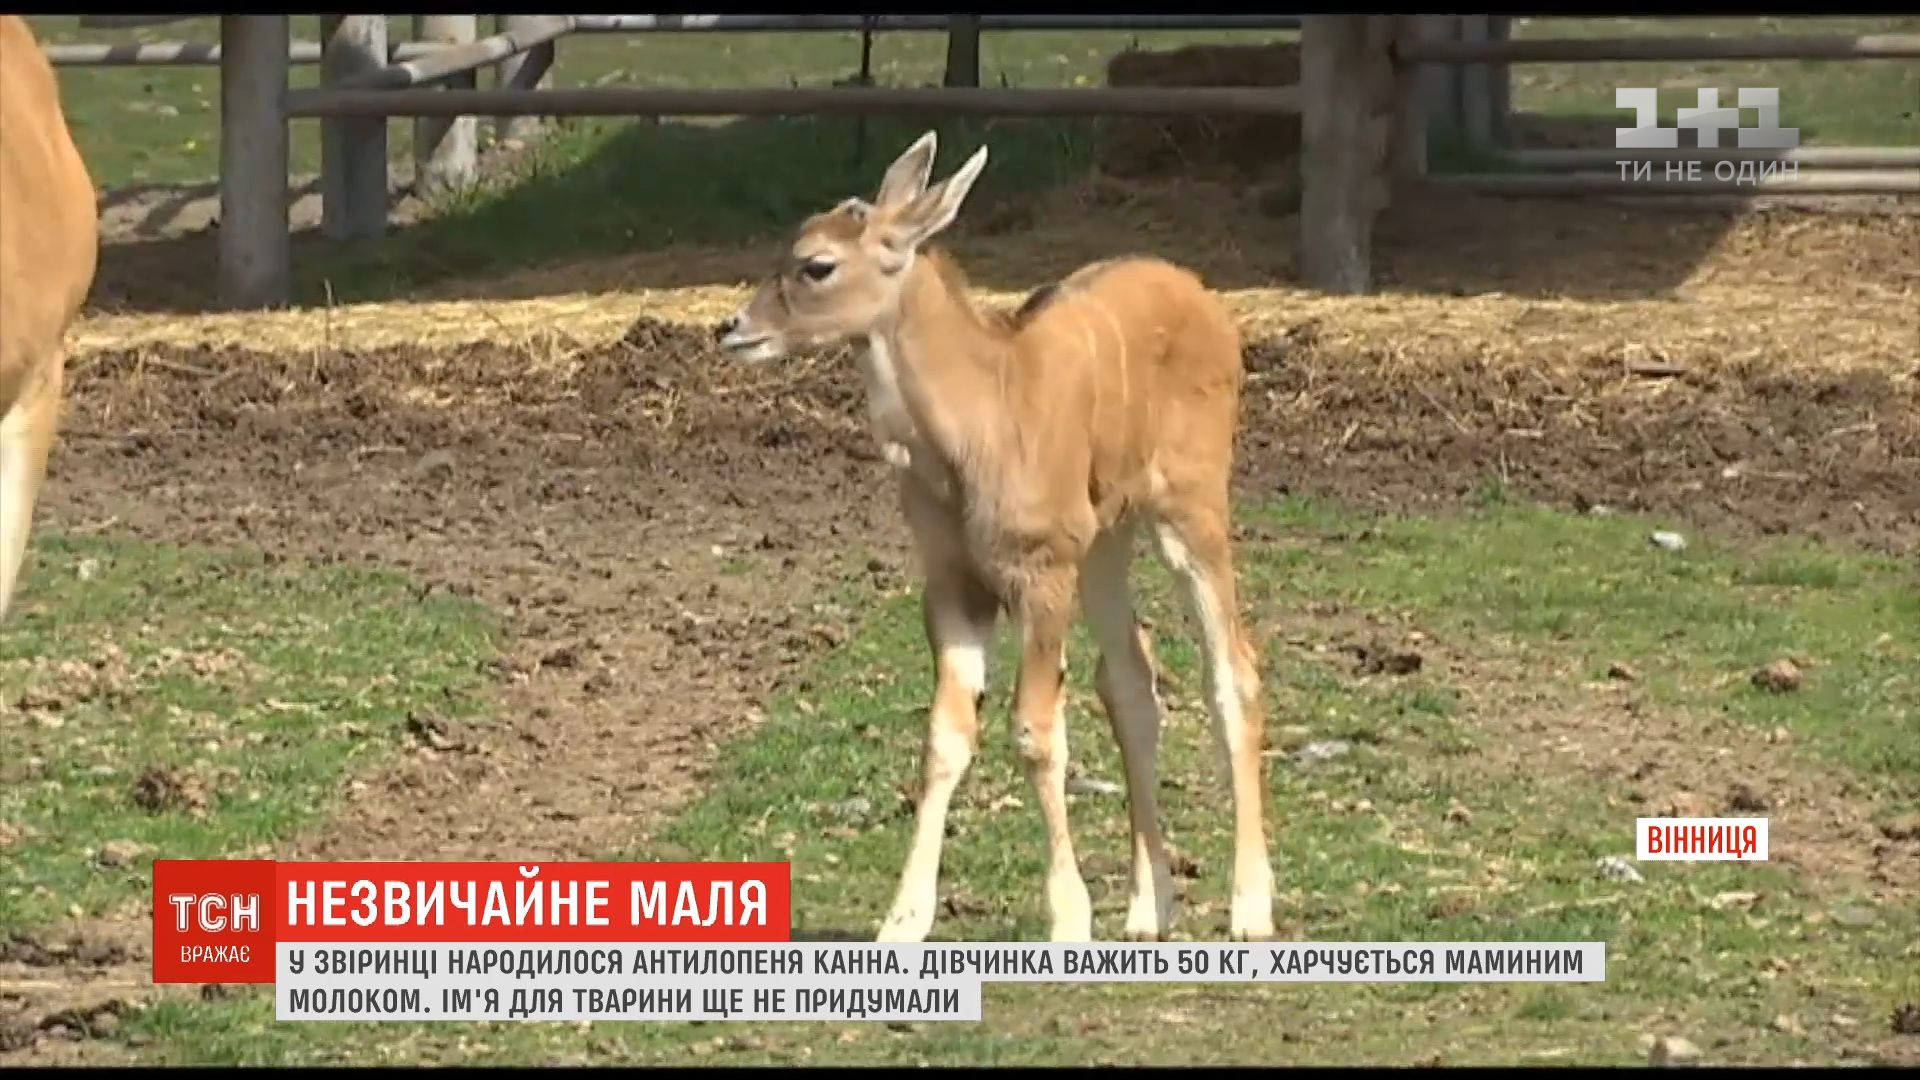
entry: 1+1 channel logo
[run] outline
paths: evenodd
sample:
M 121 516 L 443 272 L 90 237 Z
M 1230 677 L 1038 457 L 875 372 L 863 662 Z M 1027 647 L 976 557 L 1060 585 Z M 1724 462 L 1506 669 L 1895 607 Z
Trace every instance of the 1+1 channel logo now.
M 1635 126 L 1614 129 L 1616 150 L 1680 150 L 1679 129 L 1690 128 L 1697 132 L 1695 146 L 1704 149 L 1719 149 L 1721 132 L 1734 131 L 1736 149 L 1783 152 L 1776 157 L 1762 153 L 1745 160 L 1713 160 L 1713 173 L 1716 180 L 1757 185 L 1771 175 L 1797 175 L 1797 161 L 1778 160 L 1799 145 L 1799 129 L 1779 126 L 1779 89 L 1767 87 L 1738 87 L 1735 106 L 1720 106 L 1720 90 L 1713 87 L 1697 88 L 1696 106 L 1677 109 L 1675 127 L 1661 125 L 1658 89 L 1653 87 L 1618 87 L 1615 92 L 1616 108 L 1634 111 Z M 1664 173 L 1668 180 L 1697 181 L 1703 179 L 1702 160 L 1666 160 Z M 1652 179 L 1653 158 L 1623 158 L 1616 162 L 1622 180 Z M 1743 109 L 1758 114 L 1751 126 L 1742 122 Z

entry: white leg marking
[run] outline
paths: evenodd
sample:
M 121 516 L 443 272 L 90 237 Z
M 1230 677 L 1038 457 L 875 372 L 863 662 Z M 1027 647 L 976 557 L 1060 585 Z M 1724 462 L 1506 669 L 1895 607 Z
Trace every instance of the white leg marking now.
M 1235 689 L 1237 681 L 1231 662 L 1225 614 L 1185 544 L 1172 529 L 1156 525 L 1156 539 L 1163 556 L 1175 573 L 1183 600 L 1198 626 L 1206 672 L 1208 703 L 1214 722 L 1216 766 L 1224 783 L 1232 783 L 1230 738 L 1236 737 L 1242 725 L 1241 703 Z
M 23 401 L 12 408 L 0 422 L 0 617 L 4 617 L 9 607 L 19 579 L 29 536 L 33 511 L 32 480 L 36 465 L 30 446 L 32 428 L 28 403 Z
M 1055 837 L 1051 837 L 1047 888 L 1051 922 L 1050 939 L 1056 941 L 1086 942 L 1093 939 L 1090 893 L 1080 873 L 1066 828 L 1065 776 L 1068 751 L 1064 691 L 1055 704 L 1048 766 L 1037 783 L 1045 783 L 1046 797 L 1057 802 L 1059 818 Z M 1066 671 L 1063 657 L 1062 674 Z
M 881 942 L 922 942 L 932 928 L 937 904 L 939 868 L 948 810 L 953 794 L 972 761 L 977 728 L 977 699 L 985 690 L 991 627 L 974 624 L 956 606 L 940 605 L 932 611 L 939 674 L 925 752 L 922 793 L 916 815 L 916 830 L 894 900 L 877 938 Z
M 1235 864 L 1230 926 L 1235 937 L 1256 938 L 1272 936 L 1272 881 L 1258 809 L 1262 801 L 1259 748 L 1251 743 L 1242 706 L 1238 676 L 1234 665 L 1231 618 L 1201 567 L 1175 531 L 1161 524 L 1155 531 L 1161 552 L 1183 585 L 1182 594 L 1199 627 L 1206 667 L 1208 699 L 1214 725 L 1219 767 L 1232 792 L 1235 818 Z
M 911 467 L 911 452 L 905 440 L 914 433 L 914 426 L 905 405 L 891 348 L 883 334 L 869 335 L 867 350 L 860 355 L 859 364 L 866 390 L 870 429 L 880 445 L 883 458 L 897 470 Z

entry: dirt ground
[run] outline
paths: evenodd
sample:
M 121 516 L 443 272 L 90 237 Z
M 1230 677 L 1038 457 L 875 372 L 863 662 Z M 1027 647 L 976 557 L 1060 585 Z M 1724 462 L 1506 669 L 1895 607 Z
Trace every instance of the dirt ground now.
M 706 327 L 758 268 L 758 253 L 712 252 L 641 257 L 443 293 L 460 299 L 254 317 L 96 314 L 78 332 L 67 433 L 52 463 L 41 527 L 261 548 L 286 558 L 378 560 L 438 588 L 473 594 L 504 613 L 512 641 L 492 725 L 455 732 L 451 748 L 411 750 L 351 787 L 337 816 L 271 857 L 588 859 L 643 842 L 649 826 L 698 788 L 715 745 L 752 725 L 758 705 L 811 655 L 836 641 L 849 613 L 815 607 L 827 586 L 852 579 L 905 588 L 912 572 L 884 468 L 863 428 L 861 391 L 845 354 L 775 369 L 728 370 L 710 352 Z M 1249 498 L 1293 491 L 1408 509 L 1443 509 L 1500 476 L 1514 492 L 1565 506 L 1657 510 L 1682 526 L 1748 534 L 1798 533 L 1913 556 L 1920 542 L 1920 225 L 1912 216 L 1776 213 L 1704 219 L 1642 209 L 1569 212 L 1559 203 L 1478 201 L 1405 214 L 1383 230 L 1390 294 L 1338 299 L 1269 285 L 1287 252 L 1227 241 L 1242 224 L 1198 221 L 1185 232 L 1156 227 L 1182 200 L 1132 195 L 1130 219 L 1088 197 L 1089 216 L 1019 236 L 966 235 L 956 241 L 977 279 L 1002 303 L 1130 229 L 1186 247 L 1242 312 L 1250 346 L 1238 489 Z M 96 1019 L 149 992 L 145 926 L 137 920 L 62 928 L 0 954 L 0 974 L 24 987 L 0 1004 L 0 1062 L 125 1061 Z M 1717 732 L 1763 776 L 1790 776 L 1779 748 Z M 1550 745 L 1576 718 L 1514 712 L 1535 745 Z M 1839 806 L 1835 835 L 1854 836 L 1843 794 L 1812 793 Z M 763 573 L 720 573 L 736 555 L 757 558 Z M 1542 259 L 1587 237 L 1577 261 Z M 1897 867 L 1887 881 L 1910 890 L 1914 877 Z

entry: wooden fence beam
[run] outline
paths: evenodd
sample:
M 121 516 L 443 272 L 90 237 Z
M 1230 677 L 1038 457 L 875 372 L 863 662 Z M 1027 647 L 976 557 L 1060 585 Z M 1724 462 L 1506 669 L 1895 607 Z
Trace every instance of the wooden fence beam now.
M 1462 130 L 1468 142 L 1477 147 L 1486 147 L 1492 144 L 1491 114 L 1492 110 L 1491 70 L 1487 63 L 1470 63 L 1459 67 Z M 1485 45 L 1490 41 L 1490 15 L 1462 15 L 1456 17 L 1459 25 L 1458 42 Z
M 1713 170 L 1704 170 L 1699 180 L 1667 179 L 1657 170 L 1651 178 L 1623 179 L 1616 172 L 1516 174 L 1433 174 L 1423 182 L 1434 187 L 1510 196 L 1637 195 L 1735 194 L 1740 195 L 1788 194 L 1920 194 L 1920 171 L 1894 170 L 1845 171 L 1837 170 L 1802 171 L 1789 175 L 1776 173 L 1757 180 L 1722 179 L 1713 175 Z
M 1375 214 L 1387 208 L 1393 200 L 1393 164 L 1397 150 L 1396 113 L 1397 83 L 1392 51 L 1396 33 L 1396 17 L 1391 15 L 1367 16 L 1367 30 L 1363 58 L 1363 76 L 1366 86 L 1365 153 L 1366 213 Z
M 440 83 L 455 87 L 477 86 L 477 71 L 555 40 L 574 29 L 572 16 L 559 15 L 521 17 L 527 20 L 502 33 L 478 38 L 478 16 L 415 16 L 416 34 L 426 34 L 433 47 L 417 58 L 395 63 L 347 84 L 344 88 L 400 88 Z
M 90 14 L 78 16 L 81 29 L 117 29 L 136 28 L 164 24 L 197 17 L 189 14 L 149 15 L 112 15 Z
M 206 42 L 119 42 L 115 43 L 53 44 L 42 46 L 51 64 L 57 66 L 100 67 L 143 66 L 209 66 L 218 64 L 223 54 L 218 44 Z M 290 61 L 295 64 L 318 64 L 322 58 L 322 46 L 315 42 L 291 42 Z
M 289 95 L 289 112 L 296 116 L 364 114 L 402 116 L 527 115 L 531 116 L 852 115 L 954 116 L 959 115 L 1078 116 L 1261 115 L 1300 111 L 1299 86 L 1255 87 L 1040 89 L 964 88 L 875 88 L 856 91 L 828 88 L 682 89 L 619 87 L 575 88 L 547 91 L 405 89 L 401 90 L 293 90 Z
M 217 43 L 199 42 L 51 44 L 43 47 L 48 59 L 55 66 L 97 67 L 178 66 L 218 66 L 223 53 Z M 294 41 L 289 46 L 290 63 L 298 65 L 318 64 L 323 61 L 324 50 L 322 42 Z M 389 51 L 390 60 L 397 62 L 422 58 L 437 50 L 433 47 L 403 41 Z
M 1429 131 L 1435 125 L 1434 112 L 1429 96 L 1432 92 L 1430 72 L 1455 70 L 1447 66 L 1396 62 L 1394 66 L 1394 98 L 1392 171 L 1396 176 L 1413 177 L 1423 175 L 1427 171 Z M 1446 32 L 1445 16 L 1395 15 L 1395 51 L 1399 52 L 1407 44 Z
M 1920 58 L 1920 33 L 1855 36 L 1671 37 L 1567 39 L 1519 39 L 1503 41 L 1437 41 L 1423 43 L 1401 57 L 1412 61 L 1453 64 L 1618 61 L 1697 61 L 1727 59 L 1829 59 Z
M 283 15 L 221 16 L 222 71 L 220 89 L 221 113 L 221 217 L 218 230 L 219 291 L 222 304 L 236 309 L 285 305 L 291 293 L 289 218 L 289 135 L 284 108 L 289 70 L 290 17 Z
M 335 117 L 322 120 L 322 235 L 335 240 L 370 238 L 384 233 L 388 208 L 388 125 L 384 117 Z M 321 22 L 323 43 L 322 84 L 329 85 L 384 68 L 388 54 L 387 21 L 383 15 L 322 15 Z
M 1788 148 L 1717 148 L 1683 147 L 1671 149 L 1621 149 L 1591 148 L 1510 150 L 1499 155 L 1502 160 L 1523 168 L 1615 168 L 1620 161 L 1644 161 L 1656 163 L 1683 161 L 1781 162 L 1816 168 L 1920 168 L 1920 147 L 1810 147 Z
M 1488 121 L 1489 141 L 1491 146 L 1504 146 L 1509 143 L 1511 134 L 1511 66 L 1503 63 L 1485 64 L 1489 111 Z M 1513 17 L 1508 15 L 1493 15 L 1488 18 L 1489 39 L 1497 43 L 1511 40 Z
M 1413 36 L 1396 43 L 1396 62 L 1400 66 L 1417 70 L 1420 99 L 1427 117 L 1429 130 L 1457 132 L 1464 124 L 1461 110 L 1461 67 L 1453 64 L 1430 63 L 1422 64 L 1404 60 L 1405 55 L 1419 44 L 1454 42 L 1460 33 L 1460 17 L 1452 15 L 1416 15 L 1407 17 L 1419 29 Z
M 422 115 L 416 120 L 414 140 L 415 192 L 423 197 L 463 188 L 473 181 L 476 169 L 476 112 Z M 477 15 L 414 15 L 413 24 L 415 39 L 459 47 L 473 44 L 477 39 Z M 448 91 L 422 90 L 428 94 L 465 91 L 474 93 L 476 82 L 474 71 L 470 69 L 447 77 Z M 398 91 L 373 91 L 384 95 Z
M 1305 17 L 1301 40 L 1302 154 L 1303 188 L 1300 214 L 1300 275 L 1305 284 L 1331 293 L 1354 294 L 1368 292 L 1371 286 L 1371 256 L 1372 184 L 1368 65 L 1369 16 L 1310 15 Z
M 980 15 L 950 15 L 947 33 L 944 85 L 950 87 L 976 87 L 980 85 L 980 57 L 979 53 Z
M 553 67 L 557 58 L 556 43 L 550 40 L 501 61 L 497 69 L 496 89 L 546 90 L 551 88 Z M 526 141 L 537 138 L 545 122 L 540 116 L 496 116 L 493 121 L 494 136 L 497 141 L 516 139 Z M 497 15 L 496 32 L 509 34 L 529 29 L 531 23 L 543 17 L 526 15 Z
M 948 29 L 950 15 L 834 15 L 726 14 L 716 15 L 576 15 L 576 28 L 584 32 L 857 32 L 867 27 L 863 19 L 872 18 L 875 31 L 938 31 Z M 984 30 L 1101 30 L 1288 29 L 1300 26 L 1301 16 L 1268 14 L 1195 15 L 1029 15 L 1004 13 L 975 16 Z

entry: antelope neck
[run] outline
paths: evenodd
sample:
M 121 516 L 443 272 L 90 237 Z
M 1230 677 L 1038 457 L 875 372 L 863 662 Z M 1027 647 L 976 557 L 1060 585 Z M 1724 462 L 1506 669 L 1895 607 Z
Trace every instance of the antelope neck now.
M 989 437 L 989 429 L 1005 418 L 993 404 L 1004 359 L 1011 345 L 1005 331 L 988 324 L 971 303 L 954 267 L 942 252 L 930 251 L 918 254 L 908 269 L 897 313 L 877 326 L 869 338 L 875 379 L 891 384 L 919 437 L 952 463 L 973 456 L 967 451 Z M 870 392 L 885 393 L 889 387 L 871 386 Z

